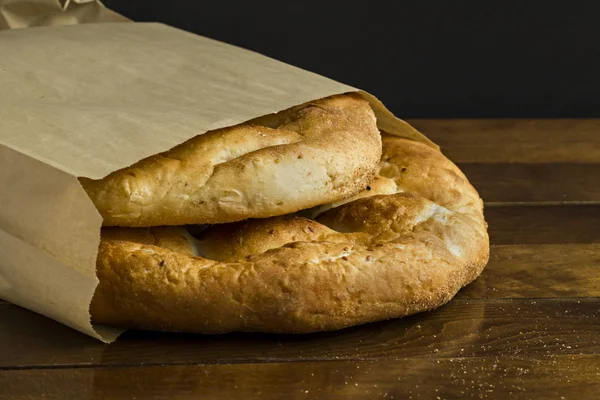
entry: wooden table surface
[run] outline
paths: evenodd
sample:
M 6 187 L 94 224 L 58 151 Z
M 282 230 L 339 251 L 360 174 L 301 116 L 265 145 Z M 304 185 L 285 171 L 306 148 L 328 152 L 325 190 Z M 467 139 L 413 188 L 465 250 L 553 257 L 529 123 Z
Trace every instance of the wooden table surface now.
M 0 399 L 105 399 L 280 398 L 291 399 L 344 398 L 428 399 L 471 398 L 498 399 L 600 399 L 600 120 L 412 120 L 413 124 L 440 145 L 446 155 L 460 166 L 484 198 L 492 246 L 490 263 L 479 279 L 459 293 L 453 301 L 434 312 L 327 333 L 298 336 L 239 334 L 213 336 L 128 332 L 114 343 L 107 346 L 36 314 L 0 301 Z

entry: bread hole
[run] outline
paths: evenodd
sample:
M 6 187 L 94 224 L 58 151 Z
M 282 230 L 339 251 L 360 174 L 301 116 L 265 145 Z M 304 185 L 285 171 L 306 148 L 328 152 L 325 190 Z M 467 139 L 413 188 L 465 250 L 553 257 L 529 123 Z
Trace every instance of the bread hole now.
M 285 283 L 281 282 L 280 284 L 281 290 L 283 294 L 289 294 L 293 293 L 292 289 L 287 285 Z
M 206 224 L 197 224 L 195 225 L 188 225 L 184 226 L 184 227 L 188 234 L 195 238 L 197 238 L 212 225 Z

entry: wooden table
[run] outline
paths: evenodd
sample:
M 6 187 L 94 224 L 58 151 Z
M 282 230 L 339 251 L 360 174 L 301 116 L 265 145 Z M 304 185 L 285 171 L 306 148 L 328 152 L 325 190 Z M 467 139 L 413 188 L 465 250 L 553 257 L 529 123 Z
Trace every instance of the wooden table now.
M 600 120 L 418 120 L 410 121 L 440 145 L 446 154 L 462 168 L 485 200 L 492 245 L 490 264 L 479 279 L 461 292 L 451 303 L 431 313 L 328 333 L 299 336 L 240 334 L 213 336 L 128 332 L 111 345 L 104 345 L 45 318 L 7 303 L 0 303 L 0 399 L 113 399 L 270 398 L 301 399 L 332 398 L 445 399 L 449 398 L 600 399 Z

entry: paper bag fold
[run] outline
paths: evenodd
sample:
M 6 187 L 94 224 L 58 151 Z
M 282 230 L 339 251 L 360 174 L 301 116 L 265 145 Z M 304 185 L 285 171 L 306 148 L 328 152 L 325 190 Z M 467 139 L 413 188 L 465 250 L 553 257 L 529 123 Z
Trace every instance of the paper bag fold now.
M 5 29 L 13 29 L 40 26 L 63 25 L 68 25 L 97 22 L 121 22 L 128 21 L 128 19 L 104 7 L 100 1 L 92 0 L 0 0 L 0 30 Z

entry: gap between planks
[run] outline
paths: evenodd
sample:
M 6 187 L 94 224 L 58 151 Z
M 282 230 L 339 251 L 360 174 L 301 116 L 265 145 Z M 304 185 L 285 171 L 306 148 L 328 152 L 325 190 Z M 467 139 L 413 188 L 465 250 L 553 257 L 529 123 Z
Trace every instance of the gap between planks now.
M 600 356 L 519 357 L 489 358 L 414 359 L 408 358 L 379 361 L 348 361 L 293 363 L 165 366 L 73 369 L 0 371 L 0 386 L 7 398 L 50 399 L 77 398 L 141 398 L 168 399 L 219 398 L 226 399 L 242 397 L 261 398 L 385 398 L 396 399 L 417 397 L 432 398 L 504 398 L 519 399 L 542 398 L 595 398 L 600 388 Z
M 600 324 L 596 323 L 600 315 L 599 299 L 519 300 L 475 301 L 453 301 L 434 311 L 403 318 L 349 328 L 345 330 L 304 335 L 233 334 L 215 335 L 171 334 L 151 332 L 128 331 L 114 343 L 105 345 L 52 321 L 15 307 L 0 307 L 0 316 L 13 322 L 0 331 L 0 345 L 4 350 L 0 357 L 0 365 L 6 369 L 52 368 L 56 366 L 82 368 L 99 365 L 145 365 L 300 362 L 334 360 L 394 360 L 402 358 L 504 357 L 509 356 L 527 357 L 557 355 L 600 354 Z

